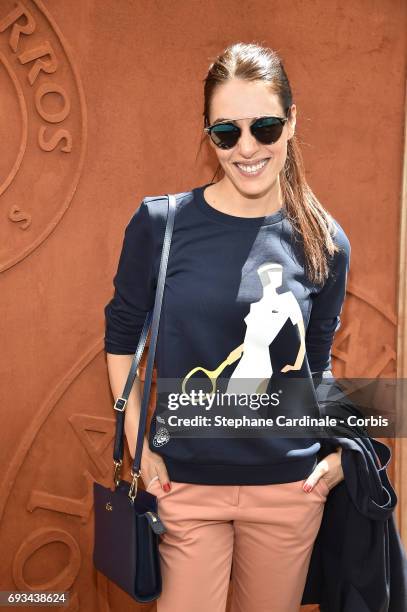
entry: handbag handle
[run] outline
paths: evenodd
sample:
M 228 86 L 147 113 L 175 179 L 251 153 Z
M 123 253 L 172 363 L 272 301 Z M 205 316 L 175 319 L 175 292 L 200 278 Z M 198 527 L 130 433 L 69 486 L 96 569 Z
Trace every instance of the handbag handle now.
M 168 202 L 167 218 L 158 278 L 154 305 L 153 310 L 148 312 L 143 327 L 122 395 L 116 399 L 113 407 L 117 411 L 115 441 L 113 453 L 114 469 L 114 481 L 117 487 L 120 481 L 120 469 L 123 459 L 123 442 L 125 410 L 129 395 L 133 386 L 137 371 L 144 349 L 151 323 L 151 337 L 149 347 L 145 379 L 143 389 L 137 440 L 134 459 L 131 471 L 132 481 L 129 491 L 129 496 L 133 503 L 137 493 L 137 483 L 141 473 L 140 467 L 149 401 L 159 324 L 166 273 L 175 217 L 176 199 L 174 195 L 167 194 Z

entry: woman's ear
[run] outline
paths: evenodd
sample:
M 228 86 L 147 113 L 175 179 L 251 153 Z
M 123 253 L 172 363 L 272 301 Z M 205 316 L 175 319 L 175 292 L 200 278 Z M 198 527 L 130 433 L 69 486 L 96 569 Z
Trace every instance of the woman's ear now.
M 295 134 L 296 118 L 296 106 L 297 105 L 293 104 L 290 109 L 290 113 L 288 122 L 287 123 L 288 131 L 288 135 L 287 140 L 291 139 L 294 135 Z

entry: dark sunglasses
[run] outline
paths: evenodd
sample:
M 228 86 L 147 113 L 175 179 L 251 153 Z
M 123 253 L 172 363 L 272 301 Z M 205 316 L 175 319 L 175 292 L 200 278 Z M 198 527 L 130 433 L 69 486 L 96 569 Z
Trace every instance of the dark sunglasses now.
M 256 119 L 250 126 L 250 131 L 257 141 L 263 144 L 269 145 L 277 141 L 281 136 L 283 130 L 284 124 L 288 121 L 288 117 L 263 116 Z M 241 128 L 231 121 L 226 122 L 220 122 L 204 128 L 204 131 L 209 134 L 215 145 L 222 149 L 228 149 L 232 148 L 237 144 L 242 132 Z

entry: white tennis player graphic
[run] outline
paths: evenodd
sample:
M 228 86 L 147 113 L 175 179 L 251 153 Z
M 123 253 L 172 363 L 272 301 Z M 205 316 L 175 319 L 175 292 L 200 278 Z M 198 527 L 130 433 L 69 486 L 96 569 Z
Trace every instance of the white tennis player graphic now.
M 269 348 L 289 317 L 293 325 L 298 325 L 301 340 L 297 356 L 294 363 L 285 365 L 281 370 L 283 373 L 301 368 L 305 353 L 305 331 L 301 309 L 292 291 L 277 293 L 277 288 L 282 285 L 283 268 L 281 264 L 271 263 L 265 263 L 257 269 L 263 288 L 263 297 L 258 301 L 251 304 L 249 313 L 244 319 L 247 327 L 243 345 L 243 351 L 242 356 L 231 376 L 227 389 L 227 393 L 234 393 L 243 392 L 248 394 L 265 392 L 269 380 L 273 373 Z M 239 379 L 244 379 L 244 385 L 235 382 Z
M 300 338 L 300 343 L 297 355 L 293 364 L 286 364 L 280 371 L 284 373 L 301 368 L 306 351 L 305 344 L 305 329 L 301 309 L 292 291 L 277 293 L 277 288 L 282 286 L 283 265 L 267 262 L 257 269 L 263 288 L 263 295 L 260 300 L 251 304 L 249 313 L 244 319 L 246 326 L 246 331 L 243 343 L 232 351 L 224 361 L 213 371 L 200 366 L 193 368 L 182 381 L 182 391 L 186 393 L 186 382 L 195 372 L 202 371 L 211 380 L 213 394 L 216 390 L 216 380 L 225 367 L 239 360 L 229 380 L 226 393 L 243 393 L 248 394 L 265 392 L 270 378 L 273 374 L 269 348 L 289 318 L 293 325 L 298 325 Z

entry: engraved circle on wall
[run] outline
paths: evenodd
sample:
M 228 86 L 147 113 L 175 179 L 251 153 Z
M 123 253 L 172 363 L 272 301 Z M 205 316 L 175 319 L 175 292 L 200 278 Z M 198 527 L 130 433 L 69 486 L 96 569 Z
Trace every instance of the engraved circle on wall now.
M 61 32 L 49 13 L 39 0 L 33 0 L 23 3 L 12 0 L 2 0 L 0 7 L 0 86 L 2 111 L 0 121 L 2 147 L 0 159 L 0 191 L 2 218 L 0 222 L 2 237 L 0 251 L 0 272 L 8 269 L 30 254 L 53 232 L 72 201 L 82 170 L 86 147 L 87 119 L 85 98 L 76 63 Z

